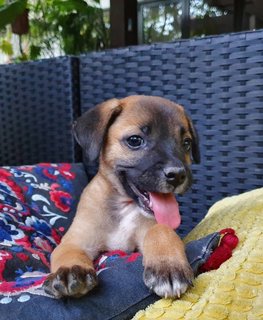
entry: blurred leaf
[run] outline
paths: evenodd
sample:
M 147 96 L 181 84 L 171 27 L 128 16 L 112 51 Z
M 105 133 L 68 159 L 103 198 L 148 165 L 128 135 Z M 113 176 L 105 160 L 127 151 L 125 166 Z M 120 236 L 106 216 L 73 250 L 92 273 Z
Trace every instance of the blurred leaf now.
M 11 3 L 12 4 L 5 5 L 0 7 L 0 29 L 2 29 L 7 25 L 11 23 L 15 20 L 17 16 L 23 13 L 27 6 L 27 0 L 18 0 Z
M 5 54 L 9 56 L 13 55 L 13 49 L 12 44 L 8 41 L 4 39 L 0 44 L 0 50 Z
M 94 9 L 88 5 L 84 0 L 54 0 L 54 6 L 56 6 L 59 8 L 60 12 L 65 12 L 65 13 L 74 11 L 75 9 L 78 13 L 79 12 L 85 13 L 88 9 Z
M 37 59 L 40 55 L 41 51 L 41 47 L 40 46 L 32 45 L 31 44 L 30 51 L 30 58 L 34 60 L 35 59 Z
M 19 62 L 21 62 L 28 61 L 28 58 L 27 54 L 24 53 L 17 58 Z

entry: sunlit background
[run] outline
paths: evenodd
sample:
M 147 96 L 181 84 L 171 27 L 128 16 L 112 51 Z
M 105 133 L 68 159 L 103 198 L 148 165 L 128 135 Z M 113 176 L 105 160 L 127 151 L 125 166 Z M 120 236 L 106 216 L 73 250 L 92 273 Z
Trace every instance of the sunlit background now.
M 76 55 L 90 51 L 107 49 L 107 48 L 148 43 L 173 41 L 179 38 L 185 38 L 226 33 L 235 31 L 259 29 L 263 27 L 263 0 L 257 0 L 133 0 L 19 0 L 15 1 L 5 0 L 0 0 L 0 63 L 17 62 L 58 56 L 68 54 Z M 130 10 L 135 7 L 135 13 Z

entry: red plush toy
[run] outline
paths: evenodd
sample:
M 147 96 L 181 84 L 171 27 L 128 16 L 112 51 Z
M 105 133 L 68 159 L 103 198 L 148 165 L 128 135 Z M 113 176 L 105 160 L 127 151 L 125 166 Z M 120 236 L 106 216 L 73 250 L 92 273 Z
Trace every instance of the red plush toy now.
M 234 250 L 238 244 L 239 240 L 237 236 L 236 237 L 235 232 L 234 230 L 230 228 L 225 228 L 227 229 L 224 229 L 219 232 L 222 236 L 221 240 L 218 246 L 213 252 L 206 262 L 200 267 L 200 272 L 206 272 L 212 270 L 218 269 L 222 263 L 229 259 L 232 255 L 233 248 Z

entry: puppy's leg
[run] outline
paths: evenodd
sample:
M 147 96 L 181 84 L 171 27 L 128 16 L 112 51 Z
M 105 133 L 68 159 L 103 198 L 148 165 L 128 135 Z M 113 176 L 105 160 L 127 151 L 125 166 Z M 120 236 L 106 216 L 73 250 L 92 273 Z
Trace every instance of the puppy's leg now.
M 93 266 L 92 260 L 88 256 L 84 250 L 74 244 L 68 243 L 62 243 L 53 251 L 51 261 L 51 272 L 44 284 L 44 288 L 46 292 L 59 298 L 65 296 L 79 297 L 87 293 L 97 285 L 97 276 Z
M 193 277 L 193 273 L 185 254 L 184 245 L 181 240 L 173 230 L 167 226 L 159 224 L 156 224 L 147 231 L 145 235 L 142 249 L 143 253 L 144 273 L 144 281 L 146 285 L 158 295 L 164 297 L 178 297 L 185 292 L 188 286 L 192 284 Z
M 44 288 L 46 292 L 59 298 L 66 296 L 79 297 L 87 293 L 97 285 L 97 276 L 92 262 L 94 258 L 99 252 L 97 244 L 99 239 L 94 233 L 94 229 L 90 228 L 83 228 L 83 221 L 82 223 L 82 227 L 80 226 L 82 219 L 75 219 L 73 224 L 62 240 L 61 244 L 56 247 L 51 256 L 51 272 L 44 284 Z

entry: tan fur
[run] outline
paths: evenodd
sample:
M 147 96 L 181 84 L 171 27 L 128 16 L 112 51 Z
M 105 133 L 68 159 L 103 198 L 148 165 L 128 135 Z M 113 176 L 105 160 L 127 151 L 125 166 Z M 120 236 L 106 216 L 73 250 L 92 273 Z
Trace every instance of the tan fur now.
M 143 247 L 144 255 L 143 260 L 145 265 L 152 265 L 156 263 L 156 256 L 160 261 L 168 261 L 172 263 L 174 262 L 174 258 L 175 260 L 182 264 L 186 261 L 186 258 L 184 250 L 184 246 L 181 240 L 177 234 L 170 228 L 168 226 L 155 224 L 152 228 L 150 228 L 145 236 L 144 241 Z
M 84 190 L 81 197 L 74 220 L 59 246 L 52 252 L 51 265 L 51 274 L 48 281 L 49 291 L 56 295 L 54 285 L 59 279 L 58 275 L 62 272 L 69 276 L 76 265 L 86 270 L 94 270 L 92 262 L 101 251 L 118 249 L 127 250 L 139 250 L 143 253 L 144 269 L 163 274 L 180 273 L 191 282 L 193 276 L 185 255 L 183 243 L 173 230 L 167 226 L 157 225 L 155 219 L 150 219 L 142 214 L 142 209 L 126 194 L 114 172 L 114 167 L 120 156 L 128 163 L 133 163 L 135 154 L 127 151 L 118 141 L 126 134 L 136 134 L 139 126 L 150 121 L 153 115 L 142 107 L 145 103 L 149 104 L 157 99 L 171 115 L 171 123 L 167 123 L 174 138 L 179 140 L 178 123 L 188 129 L 188 124 L 182 107 L 166 100 L 154 97 L 143 98 L 138 95 L 120 100 L 112 99 L 100 107 L 101 121 L 98 125 L 102 131 L 111 111 L 118 106 L 124 109 L 109 129 L 101 152 L 99 172 Z M 144 282 L 149 286 L 158 294 L 165 296 L 179 295 L 186 290 L 187 285 L 181 283 L 179 274 L 172 288 L 168 288 L 168 284 L 151 285 L 152 277 L 148 277 Z M 61 293 L 57 293 L 57 296 L 66 295 L 78 296 L 90 291 L 89 287 L 76 291 L 68 287 Z M 111 213 L 112 200 L 120 210 Z M 191 164 L 190 155 L 185 155 L 185 162 Z M 187 130 L 185 136 L 191 136 Z

